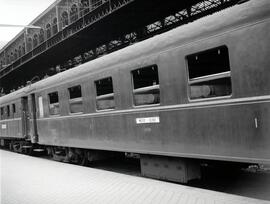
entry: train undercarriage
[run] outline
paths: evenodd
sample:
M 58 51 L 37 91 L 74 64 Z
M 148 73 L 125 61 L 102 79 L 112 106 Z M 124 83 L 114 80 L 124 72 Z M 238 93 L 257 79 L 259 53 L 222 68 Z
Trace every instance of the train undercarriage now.
M 29 141 L 21 139 L 0 139 L 0 148 L 31 156 L 45 156 L 55 161 L 69 163 L 84 166 L 91 166 L 92 163 L 104 160 L 113 159 L 113 160 L 124 159 L 130 159 L 139 160 L 140 168 L 142 176 L 162 180 L 171 181 L 179 183 L 187 183 L 190 181 L 197 179 L 201 179 L 203 168 L 208 167 L 216 169 L 217 171 L 221 170 L 232 171 L 237 171 L 244 168 L 248 168 L 251 164 L 247 163 L 231 162 L 208 160 L 187 158 L 183 158 L 168 156 L 141 154 L 126 152 L 120 152 L 77 148 L 71 147 L 50 146 L 34 144 Z

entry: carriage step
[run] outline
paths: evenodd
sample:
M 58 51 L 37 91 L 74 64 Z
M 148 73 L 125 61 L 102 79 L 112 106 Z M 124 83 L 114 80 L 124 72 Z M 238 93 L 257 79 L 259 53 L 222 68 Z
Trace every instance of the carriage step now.
M 30 146 L 25 145 L 21 147 L 24 148 L 32 148 L 32 146 L 28 145 Z
M 34 152 L 41 152 L 45 151 L 45 149 L 33 149 Z

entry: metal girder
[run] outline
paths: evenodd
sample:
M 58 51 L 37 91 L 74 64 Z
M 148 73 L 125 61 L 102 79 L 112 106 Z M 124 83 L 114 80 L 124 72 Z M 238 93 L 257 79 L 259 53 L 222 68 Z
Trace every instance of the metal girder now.
M 237 0 L 206 0 L 197 3 L 181 10 L 173 14 L 152 23 L 142 27 L 135 31 L 124 35 L 110 41 L 108 43 L 109 46 L 101 45 L 95 49 L 97 49 L 96 56 L 103 55 L 110 52 L 116 50 L 121 48 L 125 45 L 128 45 L 138 41 L 146 39 L 158 33 L 164 32 L 171 28 L 193 21 L 201 17 L 212 13 L 218 10 L 232 5 L 238 2 Z
M 200 0 L 184 1 L 180 4 L 178 0 L 170 2 L 170 7 L 166 8 L 161 8 L 165 1 L 157 0 L 150 1 L 134 0 L 114 0 L 108 1 L 77 20 L 52 37 L 18 59 L 0 70 L 0 87 L 4 87 L 6 93 L 15 87 L 6 82 L 12 80 L 16 86 L 24 84 L 36 75 L 41 75 L 40 78 L 50 69 L 54 66 L 58 65 L 63 70 L 73 67 L 73 58 L 81 54 L 82 62 L 88 61 L 122 48 L 131 44 L 148 38 L 173 28 L 192 21 L 220 10 L 238 3 L 240 0 Z M 141 5 L 145 5 L 145 10 L 138 12 Z M 23 73 L 24 79 L 17 79 L 17 76 L 21 76 Z M 149 10 L 156 4 L 155 9 Z M 85 52 L 88 57 L 83 57 Z M 65 49 L 65 55 L 61 54 Z M 78 63 L 74 63 L 75 67 Z M 39 66 L 39 70 L 35 69 Z M 177 9 L 172 7 L 176 7 L 178 5 Z M 126 16 L 127 20 L 123 18 Z

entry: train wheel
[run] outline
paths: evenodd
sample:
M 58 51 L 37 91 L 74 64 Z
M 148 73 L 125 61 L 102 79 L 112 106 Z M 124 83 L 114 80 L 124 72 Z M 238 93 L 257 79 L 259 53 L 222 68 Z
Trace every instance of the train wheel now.
M 21 150 L 22 148 L 21 153 L 28 155 L 33 155 L 33 146 L 30 142 L 22 141 L 21 143 L 20 141 L 21 148 Z
M 53 158 L 53 148 L 51 147 L 46 147 L 47 155 L 51 158 Z
M 78 154 L 78 159 L 77 164 L 84 166 L 87 166 L 88 162 L 87 156 L 87 152 L 84 150 L 80 150 L 80 154 Z
M 12 142 L 12 148 L 14 152 L 21 153 L 23 152 L 22 145 L 20 141 L 16 142 Z
M 69 156 L 69 152 L 68 148 L 62 147 L 52 147 L 52 156 L 53 160 L 64 162 L 70 162 Z
M 85 150 L 74 148 L 69 148 L 69 152 L 68 153 L 70 162 L 76 164 L 85 166 L 86 164 L 87 166 L 87 159 L 86 155 Z

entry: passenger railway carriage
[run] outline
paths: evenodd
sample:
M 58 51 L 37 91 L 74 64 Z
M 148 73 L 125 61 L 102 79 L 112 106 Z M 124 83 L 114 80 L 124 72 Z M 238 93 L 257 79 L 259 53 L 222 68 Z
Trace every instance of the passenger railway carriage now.
M 12 149 L 20 152 L 35 146 L 44 147 L 54 156 L 62 156 L 68 161 L 90 161 L 104 156 L 107 151 L 116 152 L 134 153 L 140 156 L 142 173 L 147 176 L 183 182 L 199 177 L 199 165 L 201 161 L 220 161 L 236 163 L 270 163 L 270 4 L 269 0 L 252 0 L 188 24 L 87 63 L 30 85 L 0 98 L 1 117 L 0 126 L 1 146 L 9 144 Z

